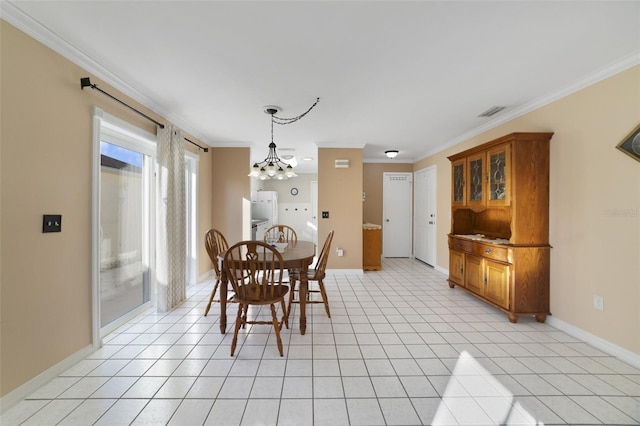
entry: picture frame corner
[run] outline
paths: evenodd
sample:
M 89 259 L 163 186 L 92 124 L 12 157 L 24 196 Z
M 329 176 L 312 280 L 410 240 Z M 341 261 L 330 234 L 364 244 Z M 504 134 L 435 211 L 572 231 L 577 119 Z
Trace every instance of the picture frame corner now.
M 637 161 L 640 162 L 640 123 L 624 138 L 623 138 L 621 142 L 616 145 L 616 148 Z

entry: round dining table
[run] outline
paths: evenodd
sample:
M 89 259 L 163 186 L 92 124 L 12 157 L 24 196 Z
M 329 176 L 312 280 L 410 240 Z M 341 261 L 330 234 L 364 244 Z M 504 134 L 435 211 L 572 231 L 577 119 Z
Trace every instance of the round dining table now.
M 306 332 L 306 305 L 308 286 L 307 273 L 309 266 L 313 261 L 315 255 L 316 247 L 313 242 L 300 240 L 295 242 L 289 242 L 284 251 L 280 252 L 283 259 L 283 267 L 285 270 L 292 269 L 298 269 L 300 272 L 299 293 L 300 315 L 300 332 L 303 336 Z M 221 274 L 221 283 L 219 287 L 220 295 L 220 330 L 222 334 L 226 333 L 227 322 L 226 307 L 228 298 L 227 294 L 228 280 L 226 268 L 224 266 L 224 252 L 218 256 Z

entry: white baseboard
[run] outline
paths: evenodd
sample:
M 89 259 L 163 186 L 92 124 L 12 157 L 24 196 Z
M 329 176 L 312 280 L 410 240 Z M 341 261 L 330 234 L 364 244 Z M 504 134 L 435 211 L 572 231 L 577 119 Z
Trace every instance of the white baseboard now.
M 434 268 L 435 270 L 448 276 L 449 276 L 449 270 L 444 268 L 437 265 Z
M 608 341 L 563 321 L 553 317 L 554 316 L 547 316 L 546 323 L 553 327 L 558 329 L 591 345 L 598 349 L 623 361 L 640 370 L 640 355 L 618 346 Z
M 24 399 L 28 396 L 53 379 L 93 353 L 93 346 L 89 345 L 56 364 L 4 396 L 0 400 L 0 413 L 4 412 L 8 409 Z

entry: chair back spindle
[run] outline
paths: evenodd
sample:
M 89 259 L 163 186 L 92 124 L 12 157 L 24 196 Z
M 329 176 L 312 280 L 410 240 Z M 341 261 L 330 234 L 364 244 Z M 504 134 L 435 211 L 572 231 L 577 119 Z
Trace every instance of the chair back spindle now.
M 281 243 L 288 242 L 297 242 L 297 235 L 294 229 L 287 225 L 275 225 L 266 230 L 264 237 L 264 241 L 267 242 L 270 240 L 274 240 Z

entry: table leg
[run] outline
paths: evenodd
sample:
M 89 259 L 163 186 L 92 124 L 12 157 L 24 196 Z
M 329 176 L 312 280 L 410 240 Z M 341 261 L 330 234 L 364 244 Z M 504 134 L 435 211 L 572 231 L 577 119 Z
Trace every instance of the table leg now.
M 303 336 L 306 332 L 306 305 L 308 290 L 308 281 L 307 276 L 308 266 L 304 261 L 302 267 L 300 271 L 299 296 L 300 318 L 300 332 Z
M 226 332 L 227 318 L 226 313 L 227 297 L 228 279 L 226 271 L 222 268 L 221 276 L 221 280 L 219 288 L 220 300 L 220 317 L 219 321 L 220 325 L 220 330 L 221 334 L 225 334 Z

